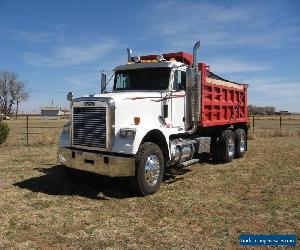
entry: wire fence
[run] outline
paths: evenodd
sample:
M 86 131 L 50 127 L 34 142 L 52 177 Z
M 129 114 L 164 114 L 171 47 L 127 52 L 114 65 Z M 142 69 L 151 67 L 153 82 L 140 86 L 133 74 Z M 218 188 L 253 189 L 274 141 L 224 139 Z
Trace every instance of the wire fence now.
M 46 145 L 57 144 L 64 124 L 69 120 L 69 116 L 63 116 L 47 117 L 39 115 L 23 115 L 18 117 L 18 119 L 14 118 L 4 122 L 7 122 L 10 128 L 10 133 L 6 143 L 8 145 L 21 145 L 25 146 L 34 145 Z M 284 136 L 300 135 L 300 116 L 249 116 L 250 134 L 261 137 Z
M 6 121 L 10 128 L 10 133 L 6 143 L 9 145 L 23 145 L 27 146 L 32 145 L 46 145 L 57 144 L 59 139 L 60 133 L 64 124 L 68 121 L 69 117 L 67 116 L 54 116 L 28 115 L 22 115 L 17 118 L 14 117 Z
M 285 116 L 253 116 L 249 117 L 250 128 L 250 132 L 255 135 L 258 135 L 266 137 L 269 136 L 277 136 L 299 135 L 300 133 L 300 115 L 287 115 Z

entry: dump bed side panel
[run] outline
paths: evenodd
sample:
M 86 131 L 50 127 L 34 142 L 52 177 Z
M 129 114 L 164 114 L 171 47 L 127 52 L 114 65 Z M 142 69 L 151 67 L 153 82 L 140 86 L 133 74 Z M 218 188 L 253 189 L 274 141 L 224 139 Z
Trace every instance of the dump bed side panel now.
M 201 72 L 201 83 L 202 89 L 201 108 L 200 125 L 204 127 L 233 124 L 235 123 L 248 122 L 247 96 L 247 85 L 243 84 L 239 84 L 225 80 L 215 75 L 208 70 L 206 64 L 200 63 L 198 67 Z

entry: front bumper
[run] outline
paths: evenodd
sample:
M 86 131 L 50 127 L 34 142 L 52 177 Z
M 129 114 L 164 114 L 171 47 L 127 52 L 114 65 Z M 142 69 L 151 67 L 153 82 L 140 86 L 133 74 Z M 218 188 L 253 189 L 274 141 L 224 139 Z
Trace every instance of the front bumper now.
M 71 168 L 92 172 L 112 177 L 135 176 L 135 157 L 129 157 L 115 156 L 106 154 L 91 152 L 83 151 L 83 150 L 61 147 L 59 147 L 58 152 L 58 160 L 61 164 Z

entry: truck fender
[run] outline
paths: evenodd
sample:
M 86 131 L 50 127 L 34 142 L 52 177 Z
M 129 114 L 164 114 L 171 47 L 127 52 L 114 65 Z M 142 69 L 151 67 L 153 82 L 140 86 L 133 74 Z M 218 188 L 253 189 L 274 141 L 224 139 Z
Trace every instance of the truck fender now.
M 136 132 L 135 141 L 134 139 L 133 147 L 132 152 L 133 150 L 133 154 L 136 154 L 140 146 L 141 145 L 146 142 L 152 142 L 156 144 L 162 149 L 165 159 L 169 159 L 170 158 L 169 145 L 169 134 L 161 128 L 154 128 L 152 127 L 148 129 L 138 129 Z

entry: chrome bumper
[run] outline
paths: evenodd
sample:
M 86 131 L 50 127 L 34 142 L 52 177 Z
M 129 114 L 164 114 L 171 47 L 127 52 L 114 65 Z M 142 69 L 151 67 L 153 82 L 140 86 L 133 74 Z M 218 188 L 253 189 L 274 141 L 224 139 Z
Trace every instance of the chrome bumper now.
M 71 168 L 92 172 L 112 177 L 131 176 L 135 176 L 135 157 L 130 158 L 126 157 L 115 156 L 98 153 L 82 151 L 82 150 L 59 147 L 58 152 L 58 160 L 61 164 Z

